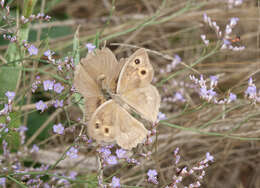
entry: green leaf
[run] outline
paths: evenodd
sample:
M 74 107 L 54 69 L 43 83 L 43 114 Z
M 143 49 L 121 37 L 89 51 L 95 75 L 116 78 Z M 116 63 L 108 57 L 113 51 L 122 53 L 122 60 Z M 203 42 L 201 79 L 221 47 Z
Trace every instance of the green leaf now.
M 100 32 L 98 31 L 96 34 L 94 44 L 98 50 L 99 47 L 100 41 L 99 39 L 100 37 Z
M 28 126 L 28 131 L 26 133 L 26 137 L 29 138 L 38 130 L 41 126 L 49 117 L 49 115 L 45 113 L 40 113 L 37 111 L 32 113 L 31 113 L 28 118 L 28 123 L 27 128 Z M 51 129 L 53 124 L 51 122 L 40 134 L 37 138 L 39 140 L 43 140 L 49 137 L 50 136 L 49 133 Z
M 15 69 L 15 68 L 11 66 L 9 67 L 5 67 L 5 69 L 1 69 L 0 67 L 0 97 L 3 98 L 5 97 L 5 94 L 7 91 L 11 91 L 15 92 L 17 84 L 17 80 L 19 79 L 21 71 L 19 69 Z
M 0 135 L 2 135 L 0 139 L 0 142 L 1 144 L 4 139 L 8 144 L 8 146 L 11 150 L 12 151 L 17 151 L 19 149 L 20 143 L 20 137 L 18 132 L 13 129 L 15 128 L 19 128 L 19 127 L 21 124 L 20 117 L 20 113 L 18 112 L 11 112 L 9 115 L 11 119 L 11 120 L 7 126 L 9 131 L 6 134 L 4 131 L 0 132 Z M 0 118 L 0 123 L 5 123 L 5 118 L 6 117 L 2 116 Z

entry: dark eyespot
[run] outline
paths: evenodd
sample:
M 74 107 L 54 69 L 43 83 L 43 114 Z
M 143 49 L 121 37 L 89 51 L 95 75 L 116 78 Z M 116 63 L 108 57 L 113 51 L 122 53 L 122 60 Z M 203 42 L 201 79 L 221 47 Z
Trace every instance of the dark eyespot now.
M 96 129 L 99 129 L 99 123 L 96 123 L 95 125 Z
M 135 64 L 140 64 L 140 59 L 135 59 L 134 63 L 135 61 Z
M 109 133 L 109 129 L 107 128 L 105 128 L 105 133 Z
M 146 74 L 146 70 L 141 70 L 141 74 L 144 75 Z

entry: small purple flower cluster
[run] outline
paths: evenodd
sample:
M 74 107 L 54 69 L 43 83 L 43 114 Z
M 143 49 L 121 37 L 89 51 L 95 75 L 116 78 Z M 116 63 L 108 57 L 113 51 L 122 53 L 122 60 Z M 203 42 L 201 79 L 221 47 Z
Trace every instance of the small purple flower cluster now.
M 46 56 L 50 62 L 55 63 L 55 59 L 52 58 L 52 56 L 56 53 L 50 50 L 48 50 L 44 52 L 44 56 Z
M 231 18 L 229 24 L 226 25 L 224 36 L 223 36 L 222 32 L 216 22 L 211 20 L 211 18 L 205 13 L 204 12 L 203 18 L 204 22 L 212 28 L 215 32 L 219 40 L 222 40 L 222 45 L 220 49 L 222 50 L 227 49 L 234 51 L 241 51 L 245 49 L 245 46 L 233 46 L 232 41 L 231 43 L 229 39 L 231 38 L 230 36 L 234 27 L 236 26 L 238 21 L 239 21 L 239 18 L 233 17 L 235 18 Z M 210 45 L 209 44 L 209 40 L 206 39 L 206 35 L 202 33 L 201 38 L 206 46 Z
M 47 104 L 45 103 L 41 100 L 39 101 L 35 104 L 37 110 L 38 110 L 42 112 L 46 109 L 48 108 Z
M 0 123 L 0 133 L 8 133 L 9 129 L 8 128 L 8 124 L 10 123 L 11 119 L 10 113 L 11 113 L 13 109 L 12 107 L 15 96 L 15 92 L 7 91 L 5 94 L 6 98 L 7 96 L 8 102 L 7 104 L 4 104 L 4 108 L 1 110 L 0 111 L 0 117 L 3 116 L 5 117 L 5 123 Z M 0 139 L 2 135 L 3 134 L 0 134 Z
M 34 144 L 30 151 L 30 153 L 37 153 L 39 151 L 39 147 L 35 144 Z
M 36 47 L 32 44 L 27 43 L 27 41 L 23 41 L 23 45 L 28 51 L 30 56 L 35 55 L 35 56 L 38 55 L 38 51 L 39 51 L 37 47 Z
M 198 176 L 196 176 L 198 180 L 193 183 L 192 183 L 187 186 L 184 187 L 187 188 L 196 188 L 201 186 L 200 180 L 201 182 L 206 173 L 204 169 L 208 167 L 209 166 L 209 162 L 213 162 L 214 161 L 214 157 L 208 152 L 207 151 L 205 159 L 201 161 L 196 165 L 197 166 L 192 167 L 189 171 L 187 167 L 185 167 L 181 169 L 177 167 L 176 170 L 176 174 L 179 174 L 173 176 L 173 182 L 169 185 L 164 188 L 177 188 L 179 183 L 181 183 L 182 182 L 184 177 L 193 175 L 196 172 L 198 172 Z M 174 152 L 175 161 L 175 165 L 177 165 L 179 162 L 180 161 L 179 148 L 176 148 Z
M 250 76 L 250 78 L 248 82 L 248 86 L 245 92 L 245 96 L 255 104 L 258 102 L 260 102 L 260 89 L 257 93 L 257 89 L 254 83 L 253 84 L 253 80 Z
M 42 82 L 43 86 L 43 90 L 46 91 L 53 91 L 58 94 L 61 94 L 63 91 L 65 87 L 60 83 L 55 81 L 56 80 L 50 81 L 52 80 L 44 80 L 43 82 L 41 81 L 39 76 L 37 76 L 35 82 L 33 82 L 32 86 L 32 90 L 33 94 L 37 89 L 38 87 Z M 48 108 L 47 103 L 45 103 L 41 100 L 36 103 L 36 109 L 41 111 L 42 112 L 46 109 Z M 56 108 L 63 107 L 64 103 L 64 100 L 60 100 L 57 99 L 53 100 L 52 100 L 51 104 Z
M 63 100 L 59 100 L 57 99 L 53 101 L 52 102 L 53 106 L 56 108 L 63 107 L 64 100 L 63 102 Z
M 173 102 L 171 103 L 176 102 L 178 101 L 182 103 L 186 102 L 186 100 L 183 96 L 183 92 L 185 92 L 183 90 L 179 90 L 179 91 L 175 93 L 173 97 L 164 97 L 162 101 L 165 102 Z
M 157 131 L 156 129 L 157 123 L 154 123 L 152 126 L 151 130 L 148 131 L 147 137 L 145 143 L 145 145 L 149 145 L 153 143 L 153 136 L 156 135 Z M 157 121 L 159 121 L 158 119 Z
M 36 76 L 36 78 L 34 82 L 33 82 L 31 87 L 32 93 L 36 93 L 35 92 L 40 84 L 41 84 L 40 76 Z
M 44 92 L 45 91 L 52 91 L 52 89 L 55 93 L 60 94 L 63 92 L 64 88 L 64 87 L 61 83 L 57 82 L 57 84 L 55 80 L 45 80 L 42 82 L 41 82 L 40 78 L 38 75 L 35 82 L 33 82 L 32 87 L 32 91 L 33 93 L 37 90 L 38 86 L 42 83 L 43 85 Z
M 222 34 L 222 30 L 221 32 L 220 28 L 215 21 L 212 21 L 210 17 L 205 13 L 203 15 L 203 21 L 213 29 L 216 33 L 218 39 L 221 38 Z M 205 40 L 206 38 L 206 36 L 205 38 L 202 34 L 201 38 Z M 204 41 L 205 45 L 208 45 L 206 41 L 206 44 Z
M 115 154 L 117 155 L 113 155 L 111 151 L 111 149 L 115 146 L 113 145 L 108 145 L 110 146 L 106 146 L 98 148 L 97 151 L 101 159 L 102 165 L 104 167 L 108 165 L 114 165 L 118 164 L 118 160 L 124 160 L 128 162 L 129 163 L 137 165 L 141 164 L 136 160 L 137 159 L 131 158 L 127 155 L 127 151 L 123 149 L 116 149 Z
M 172 72 L 176 67 L 179 63 L 181 63 L 182 60 L 179 55 L 175 55 L 175 56 L 172 61 L 171 64 L 168 64 L 165 69 L 160 69 L 159 71 L 161 74 L 168 73 Z
M 28 17 L 30 18 L 26 18 L 23 16 L 21 16 L 21 20 L 20 18 L 22 24 L 27 24 L 25 23 L 31 22 L 35 20 L 37 20 L 50 21 L 51 17 L 47 15 L 46 15 L 43 13 L 39 13 L 36 15 L 33 14 Z
M 157 171 L 154 169 L 149 169 L 147 173 L 148 178 L 148 182 L 150 182 L 154 184 L 158 184 L 159 183 L 157 179 L 157 175 L 158 175 Z
M 228 104 L 236 100 L 237 98 L 235 94 L 231 93 L 230 93 L 228 97 L 220 100 L 217 99 L 217 94 L 214 90 L 218 83 L 218 77 L 216 76 L 210 76 L 210 85 L 209 90 L 206 84 L 206 80 L 204 80 L 203 75 L 200 75 L 200 79 L 197 79 L 194 75 L 190 75 L 190 79 L 196 84 L 198 85 L 200 89 L 199 90 L 199 95 L 200 95 L 202 99 L 209 101 L 207 102 L 212 102 L 216 104 Z
M 16 131 L 18 131 L 21 139 L 20 141 L 22 145 L 23 144 L 25 143 L 25 139 L 26 137 L 25 133 L 28 129 L 26 126 L 22 125 L 20 125 L 19 129 L 18 127 Z
M 11 42 L 17 42 L 17 38 L 14 34 L 14 36 L 5 34 L 3 34 L 3 37 L 5 40 L 9 40 Z
M 86 46 L 87 50 L 88 48 L 88 53 L 89 53 L 93 52 L 96 47 L 95 45 L 91 43 L 87 43 Z
M 56 177 L 52 177 L 49 183 L 45 183 L 43 187 L 44 188 L 50 188 L 56 185 L 56 186 L 61 187 L 68 188 L 72 186 L 68 180 L 66 179 L 62 179 L 61 177 L 61 179 Z M 70 171 L 69 175 L 63 174 L 65 173 L 60 174 L 56 173 L 54 174 L 57 175 L 62 176 L 68 178 L 72 180 L 75 180 L 77 175 L 78 175 L 77 172 L 73 171 Z M 50 185 L 51 184 L 53 185 Z
M 158 122 L 162 120 L 166 120 L 167 118 L 165 114 L 161 112 L 159 112 L 157 116 L 157 120 Z
M 23 162 L 19 162 L 21 154 L 21 152 L 16 153 L 12 153 L 12 156 L 10 152 L 9 144 L 3 139 L 2 144 L 2 148 L 4 160 L 0 160 L 0 166 L 1 166 L 0 170 L 0 174 L 7 174 L 11 172 L 14 173 L 23 173 L 30 172 L 31 170 L 31 168 L 24 167 L 22 166 Z M 23 175 L 22 177 L 21 175 L 21 180 L 26 183 L 29 187 L 34 187 L 30 185 L 35 185 L 38 183 L 39 185 L 43 183 L 41 179 L 40 181 L 40 177 L 42 177 L 42 175 L 38 175 L 35 177 L 33 177 L 29 175 Z M 0 178 L 0 187 L 6 187 L 7 185 L 6 178 Z M 34 171 L 43 171 L 47 169 L 49 167 L 47 166 L 42 166 L 39 168 L 34 168 Z M 37 146 L 33 146 L 32 150 L 29 152 L 37 152 L 38 148 Z M 23 148 L 26 149 L 23 151 L 27 152 L 27 148 Z M 22 126 L 19 128 L 20 129 Z
M 64 134 L 64 128 L 62 124 L 60 123 L 58 124 L 53 126 L 53 132 L 61 135 Z
M 78 149 L 74 147 L 71 147 L 66 153 L 67 156 L 71 158 L 69 159 L 74 159 L 78 158 Z
M 0 2 L 2 8 L 5 8 L 6 12 L 6 15 L 3 16 L 3 19 L 6 20 L 10 13 L 10 8 L 7 4 L 5 7 L 5 0 L 1 0 L 1 4 Z
M 68 56 L 63 59 L 64 60 L 60 59 L 56 60 L 53 58 L 53 55 L 56 53 L 50 50 L 48 50 L 44 52 L 44 56 L 46 56 L 47 57 L 49 62 L 56 66 L 57 66 L 57 70 L 61 72 L 62 72 L 66 69 L 67 70 L 74 70 L 75 67 L 74 60 L 72 57 L 68 57 Z M 66 78 L 67 79 L 69 79 L 68 75 Z
M 224 0 L 227 4 L 229 9 L 233 8 L 242 4 L 243 2 L 243 0 Z
M 206 39 L 206 35 L 204 34 L 203 34 L 200 36 L 206 46 L 210 45 L 209 44 L 209 40 Z
M 120 188 L 121 186 L 120 182 L 120 178 L 118 178 L 115 176 L 113 176 L 112 181 L 110 184 L 111 188 Z
M 55 83 L 55 79 L 54 81 L 49 80 L 45 80 L 44 82 L 43 80 L 43 85 L 44 91 L 50 91 L 52 90 L 58 94 L 62 93 L 63 89 L 64 91 L 64 86 L 60 85 L 62 84 L 58 82 L 59 83 Z

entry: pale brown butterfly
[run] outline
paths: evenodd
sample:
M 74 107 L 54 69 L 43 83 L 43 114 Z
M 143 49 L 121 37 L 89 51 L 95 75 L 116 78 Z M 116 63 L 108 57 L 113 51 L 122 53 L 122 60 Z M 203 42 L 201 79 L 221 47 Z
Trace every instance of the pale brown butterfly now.
M 74 80 L 74 84 L 77 90 L 82 94 L 85 99 L 86 110 L 85 115 L 88 122 L 88 135 L 98 142 L 115 142 L 124 149 L 131 149 L 146 138 L 148 131 L 143 124 L 132 116 L 116 98 L 116 97 L 120 99 L 120 101 L 132 108 L 145 119 L 151 122 L 156 122 L 160 104 L 160 96 L 156 88 L 151 83 L 154 73 L 153 67 L 150 63 L 147 53 L 144 49 L 139 49 L 127 59 L 121 59 L 119 63 L 112 52 L 108 48 L 104 48 L 101 50 L 97 49 L 95 52 L 89 53 L 85 59 L 84 57 L 76 68 Z M 106 91 L 108 91 L 108 99 L 106 96 Z

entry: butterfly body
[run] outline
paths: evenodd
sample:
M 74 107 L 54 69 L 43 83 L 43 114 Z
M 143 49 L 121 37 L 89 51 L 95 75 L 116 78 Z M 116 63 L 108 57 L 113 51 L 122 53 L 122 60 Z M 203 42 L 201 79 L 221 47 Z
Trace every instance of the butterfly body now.
M 141 117 L 152 123 L 155 122 L 159 110 L 160 100 L 160 96 L 156 88 L 150 84 L 152 80 L 154 73 L 152 66 L 149 61 L 148 55 L 144 49 L 137 50 L 133 55 L 126 59 L 121 59 L 118 63 L 113 53 L 108 48 L 104 48 L 101 50 L 97 50 L 93 53 L 89 54 L 86 58 L 82 59 L 81 63 L 77 66 L 74 79 L 74 83 L 77 90 L 82 94 L 85 99 L 86 109 L 86 118 L 88 121 L 88 135 L 93 138 L 98 142 L 115 142 L 124 149 L 131 149 L 135 147 L 145 139 L 149 131 L 144 127 L 143 123 L 134 118 L 129 112 L 129 108 L 141 115 Z

